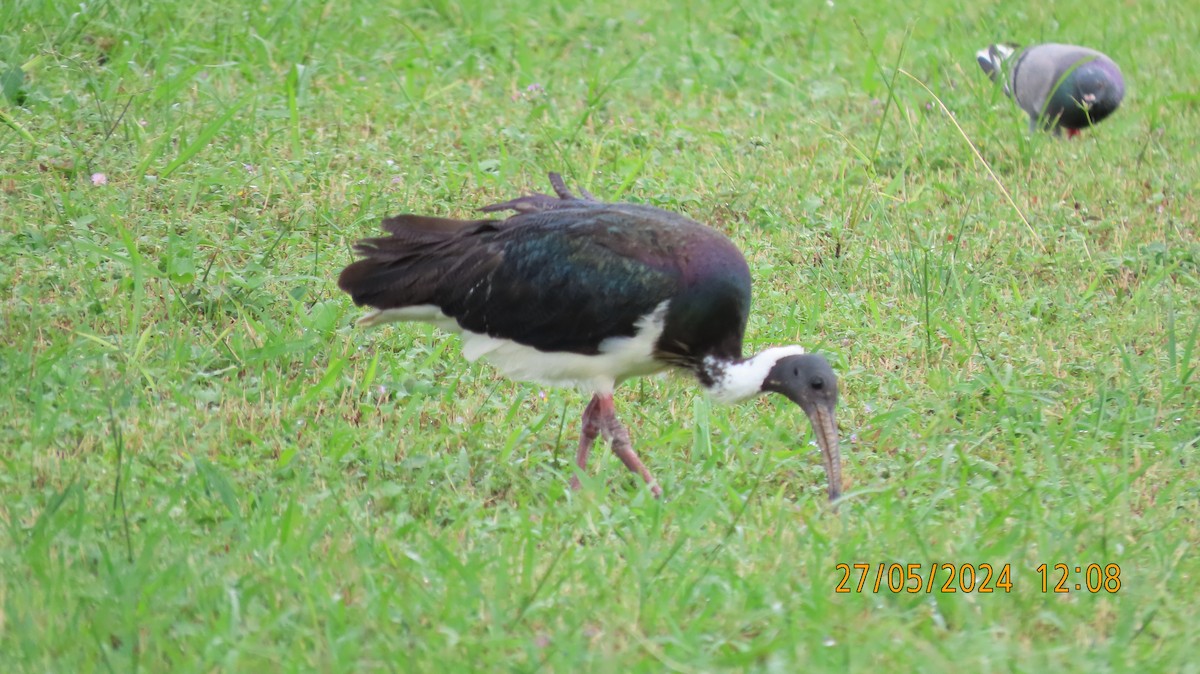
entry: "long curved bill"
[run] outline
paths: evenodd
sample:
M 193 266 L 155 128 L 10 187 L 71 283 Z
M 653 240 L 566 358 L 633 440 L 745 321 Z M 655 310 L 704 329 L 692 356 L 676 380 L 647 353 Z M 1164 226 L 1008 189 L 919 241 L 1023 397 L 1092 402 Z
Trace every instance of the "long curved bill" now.
M 842 478 L 841 461 L 838 432 L 836 423 L 835 412 L 832 406 L 823 406 L 817 405 L 808 415 L 812 423 L 818 444 L 822 452 L 828 481 L 828 494 L 831 502 L 839 498 L 841 494 Z

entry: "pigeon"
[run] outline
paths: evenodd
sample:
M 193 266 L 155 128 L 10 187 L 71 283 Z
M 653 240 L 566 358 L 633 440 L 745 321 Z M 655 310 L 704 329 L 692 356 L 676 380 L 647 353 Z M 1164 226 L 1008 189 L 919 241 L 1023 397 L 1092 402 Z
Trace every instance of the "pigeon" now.
M 983 71 L 993 80 L 1003 84 L 1005 94 L 1013 98 L 1030 117 L 1030 131 L 1049 130 L 1060 136 L 1065 129 L 1068 137 L 1074 137 L 1083 129 L 1102 121 L 1118 108 L 1124 96 L 1125 86 L 1121 71 L 1112 59 L 1100 52 L 1086 47 L 1052 43 L 1033 45 L 1020 51 L 1016 45 L 995 44 L 977 52 L 976 58 Z

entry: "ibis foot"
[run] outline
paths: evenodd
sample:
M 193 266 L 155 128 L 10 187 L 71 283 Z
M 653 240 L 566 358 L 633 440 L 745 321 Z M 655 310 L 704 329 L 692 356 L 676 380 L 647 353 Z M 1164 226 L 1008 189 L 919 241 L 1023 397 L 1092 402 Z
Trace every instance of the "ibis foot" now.
M 595 394 L 585 409 L 582 419 L 580 441 L 576 456 L 576 464 L 581 471 L 586 470 L 586 464 L 592 447 L 598 435 L 602 435 L 611 442 L 613 452 L 630 471 L 640 475 L 656 498 L 661 497 L 663 491 L 633 449 L 628 429 L 617 419 L 612 394 Z M 571 482 L 572 488 L 577 490 L 582 486 L 577 476 L 573 476 Z

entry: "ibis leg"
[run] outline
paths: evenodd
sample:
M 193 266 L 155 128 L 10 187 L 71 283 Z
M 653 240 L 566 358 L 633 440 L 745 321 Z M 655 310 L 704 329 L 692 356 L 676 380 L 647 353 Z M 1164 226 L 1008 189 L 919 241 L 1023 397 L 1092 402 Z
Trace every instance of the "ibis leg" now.
M 576 464 L 581 472 L 585 471 L 590 452 L 601 430 L 600 420 L 597 415 L 597 410 L 600 405 L 600 399 L 598 395 L 593 397 L 585 409 L 582 417 L 580 438 L 576 456 Z M 571 477 L 571 487 L 577 490 L 581 488 L 581 484 L 577 474 Z
M 599 401 L 597 412 L 600 417 L 600 429 L 602 434 L 611 441 L 613 451 L 629 470 L 640 475 L 649 487 L 656 498 L 661 496 L 662 490 L 640 459 L 633 450 L 629 433 L 625 426 L 617 419 L 611 394 L 603 397 L 598 396 L 595 400 Z

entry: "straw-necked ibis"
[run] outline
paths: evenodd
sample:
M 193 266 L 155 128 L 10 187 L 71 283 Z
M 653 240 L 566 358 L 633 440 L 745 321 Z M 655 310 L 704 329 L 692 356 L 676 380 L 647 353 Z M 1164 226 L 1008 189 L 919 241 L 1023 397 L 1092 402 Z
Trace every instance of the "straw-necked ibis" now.
M 798 346 L 773 347 L 746 359 L 741 353 L 751 300 L 751 277 L 744 256 L 724 234 L 678 214 L 645 205 L 601 203 L 585 192 L 580 199 L 569 192 L 558 174 L 549 174 L 557 196 L 534 194 L 483 208 L 483 212 L 516 211 L 506 219 L 459 220 L 404 214 L 383 220 L 387 236 L 363 240 L 355 246 L 362 258 L 343 269 L 338 284 L 358 304 L 374 309 L 358 323 L 367 327 L 394 321 L 423 321 L 460 334 L 467 359 L 485 358 L 507 377 L 553 385 L 573 385 L 593 395 L 583 414 L 576 463 L 582 472 L 598 434 L 610 440 L 615 454 L 659 496 L 662 491 L 632 448 L 628 431 L 616 418 L 613 389 L 624 380 L 674 367 L 690 370 L 715 402 L 733 403 L 767 392 L 780 393 L 801 407 L 811 421 L 824 460 L 830 500 L 839 497 L 842 481 L 835 411 L 839 384 L 827 360 Z

